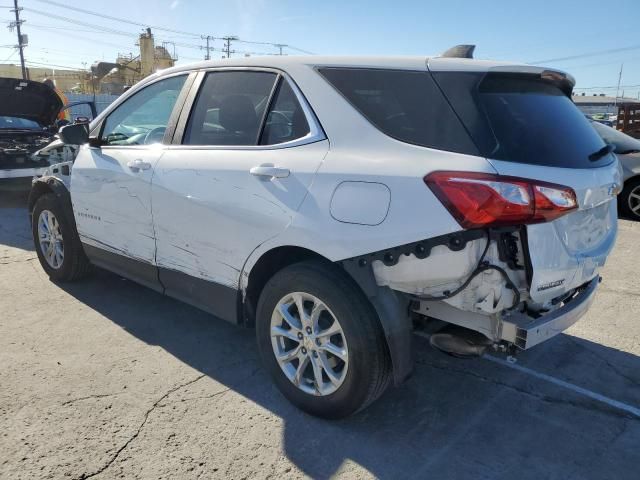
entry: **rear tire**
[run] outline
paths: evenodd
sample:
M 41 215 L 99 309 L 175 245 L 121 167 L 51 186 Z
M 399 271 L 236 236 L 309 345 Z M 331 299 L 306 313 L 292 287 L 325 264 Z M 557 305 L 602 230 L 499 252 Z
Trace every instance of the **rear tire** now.
M 74 223 L 70 221 L 61 203 L 54 194 L 48 193 L 39 197 L 35 203 L 32 214 L 32 231 L 35 247 L 41 266 L 53 281 L 73 281 L 83 277 L 90 271 L 90 264 L 84 252 Z
M 307 261 L 289 266 L 278 272 L 266 283 L 257 306 L 256 332 L 259 351 L 264 365 L 285 397 L 302 410 L 312 415 L 329 419 L 343 418 L 365 408 L 385 391 L 391 377 L 391 364 L 385 338 L 378 318 L 371 304 L 348 276 L 335 265 L 318 261 Z M 298 305 L 302 305 L 304 321 L 301 321 Z
M 620 212 L 624 214 L 628 218 L 636 221 L 640 221 L 640 177 L 636 177 L 628 180 L 625 182 L 624 187 L 618 198 L 618 205 Z

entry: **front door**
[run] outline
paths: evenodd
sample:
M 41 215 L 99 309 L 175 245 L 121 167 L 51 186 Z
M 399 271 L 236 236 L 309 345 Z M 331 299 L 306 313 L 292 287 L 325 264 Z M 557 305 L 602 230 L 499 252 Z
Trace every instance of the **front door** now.
M 153 288 L 159 288 L 155 266 L 155 238 L 152 220 L 151 195 L 151 181 L 154 167 L 164 151 L 163 140 L 166 128 L 187 75 L 179 75 L 158 81 L 138 91 L 113 110 L 103 122 L 100 137 L 102 146 L 98 148 L 82 146 L 72 169 L 71 193 L 78 233 L 92 262 L 106 267 Z
M 192 109 L 180 145 L 171 145 L 158 163 L 153 179 L 152 194 L 157 245 L 157 262 L 160 278 L 168 294 L 178 297 L 225 319 L 234 320 L 240 273 L 247 258 L 256 247 L 286 229 L 305 196 L 312 179 L 328 149 L 328 144 L 301 94 L 283 75 L 272 71 L 244 71 L 213 71 L 206 75 Z

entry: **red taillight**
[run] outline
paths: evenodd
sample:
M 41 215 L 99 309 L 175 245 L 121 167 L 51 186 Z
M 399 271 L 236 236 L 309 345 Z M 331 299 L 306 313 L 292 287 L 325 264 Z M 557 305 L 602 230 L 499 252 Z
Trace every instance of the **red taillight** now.
M 537 223 L 553 220 L 578 207 L 574 189 L 560 185 L 520 178 L 472 172 L 438 171 L 425 176 L 424 181 L 460 224 L 465 228 L 472 228 Z

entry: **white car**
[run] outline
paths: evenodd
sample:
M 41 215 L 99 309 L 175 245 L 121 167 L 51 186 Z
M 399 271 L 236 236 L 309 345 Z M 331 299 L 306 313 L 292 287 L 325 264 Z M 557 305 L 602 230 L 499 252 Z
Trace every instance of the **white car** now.
M 54 281 L 77 280 L 94 264 L 237 324 L 255 327 L 261 358 L 281 392 L 302 410 L 327 418 L 340 418 L 364 408 L 382 394 L 390 383 L 400 384 L 412 370 L 412 316 L 423 315 L 481 333 L 486 345 L 525 350 L 561 332 L 580 318 L 591 304 L 600 278 L 598 274 L 614 244 L 617 230 L 616 196 L 621 186 L 621 170 L 614 155 L 571 101 L 572 77 L 556 70 L 470 59 L 463 49 L 435 57 L 281 57 L 233 59 L 172 68 L 146 78 L 106 110 L 87 129 L 74 125 L 61 130 L 61 139 L 70 144 L 83 144 L 74 162 L 55 166 L 34 183 L 29 203 L 35 244 L 42 267 Z
M 624 187 L 618 198 L 618 206 L 619 210 L 626 218 L 640 222 L 640 140 L 632 137 L 624 133 L 606 125 L 593 121 L 591 124 L 605 142 L 614 146 L 614 152 L 618 158 L 622 167 Z

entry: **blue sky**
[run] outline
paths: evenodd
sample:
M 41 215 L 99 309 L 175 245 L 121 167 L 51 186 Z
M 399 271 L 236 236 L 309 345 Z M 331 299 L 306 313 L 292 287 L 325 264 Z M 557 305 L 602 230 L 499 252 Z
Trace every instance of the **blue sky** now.
M 455 44 L 472 43 L 477 44 L 476 57 L 531 62 L 578 56 L 544 64 L 567 70 L 577 78 L 577 88 L 614 87 L 617 83 L 620 66 L 624 62 L 622 82 L 625 95 L 636 97 L 640 92 L 640 35 L 637 21 L 640 17 L 640 0 L 524 1 L 519 0 L 469 1 L 458 0 L 388 1 L 224 0 L 112 0 L 108 1 L 56 0 L 68 6 L 88 9 L 146 24 L 214 36 L 237 35 L 242 40 L 281 43 L 319 54 L 436 54 Z M 33 62 L 79 67 L 99 59 L 113 60 L 118 52 L 136 52 L 135 35 L 141 31 L 140 27 L 76 12 L 38 0 L 20 0 L 26 22 L 22 28 L 30 38 L 25 57 Z M 0 63 L 17 61 L 18 55 L 5 46 L 15 44 L 15 35 L 6 28 L 12 14 L 7 8 L 0 8 Z M 196 37 L 157 30 L 157 39 L 192 45 L 204 45 L 203 41 Z M 182 63 L 202 58 L 204 51 L 179 45 L 176 49 Z M 59 18 L 37 12 L 48 13 L 76 21 L 100 25 L 116 30 L 120 34 L 97 32 L 92 27 L 66 22 Z M 277 49 L 267 45 L 235 43 L 234 49 L 272 53 Z M 614 93 L 614 88 L 586 90 L 590 93 Z M 595 56 L 598 51 L 624 50 Z M 0 0 L 0 6 L 10 5 L 13 0 Z M 214 40 L 213 47 L 222 48 L 222 41 Z

